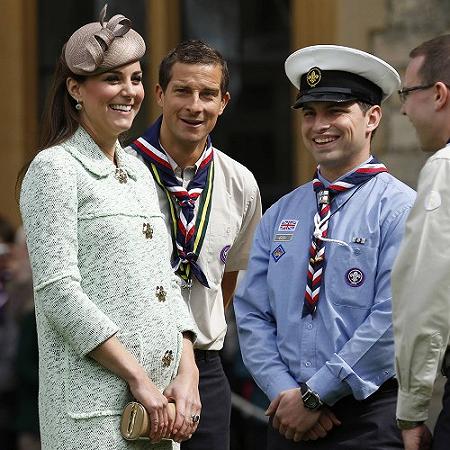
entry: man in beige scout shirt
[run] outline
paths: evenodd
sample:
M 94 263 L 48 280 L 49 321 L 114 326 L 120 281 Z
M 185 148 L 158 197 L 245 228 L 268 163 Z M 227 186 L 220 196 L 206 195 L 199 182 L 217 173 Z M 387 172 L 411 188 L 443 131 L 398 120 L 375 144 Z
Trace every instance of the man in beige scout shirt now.
M 229 436 L 231 401 L 229 384 L 224 374 L 218 351 L 222 348 L 226 331 L 225 310 L 233 295 L 239 270 L 245 269 L 254 230 L 261 216 L 260 193 L 252 173 L 243 166 L 212 146 L 209 135 L 229 101 L 227 64 L 218 52 L 200 41 L 186 41 L 181 43 L 164 58 L 160 66 L 156 97 L 163 114 L 132 146 L 134 150 L 148 166 L 158 186 L 160 205 L 173 237 L 173 266 L 179 276 L 184 296 L 199 329 L 198 338 L 195 344 L 195 353 L 200 375 L 199 386 L 202 410 L 199 426 L 191 440 L 182 443 L 182 449 L 225 450 L 229 448 Z M 166 396 L 175 398 L 178 408 L 196 419 L 196 399 L 177 398 L 180 386 L 172 385 Z M 195 380 L 186 380 L 195 392 Z
M 411 59 L 405 73 L 404 86 L 399 92 L 402 103 L 402 113 L 408 117 L 415 128 L 423 151 L 436 153 L 428 159 L 420 174 L 417 200 L 406 223 L 406 233 L 392 274 L 393 308 L 397 373 L 399 384 L 397 412 L 398 424 L 402 431 L 406 450 L 427 449 L 450 449 L 450 384 L 447 380 L 443 402 L 443 409 L 436 424 L 432 446 L 430 432 L 423 423 L 427 418 L 435 378 L 440 367 L 448 378 L 449 368 L 444 359 L 449 339 L 450 327 L 450 148 L 450 34 L 425 42 L 410 52 Z

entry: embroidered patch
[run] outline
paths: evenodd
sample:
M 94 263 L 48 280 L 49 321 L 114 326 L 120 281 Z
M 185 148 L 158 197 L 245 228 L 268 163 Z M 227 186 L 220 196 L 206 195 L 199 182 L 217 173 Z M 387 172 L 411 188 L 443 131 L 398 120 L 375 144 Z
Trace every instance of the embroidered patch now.
M 298 220 L 290 219 L 285 219 L 283 220 L 282 220 L 279 226 L 278 231 L 293 231 L 296 229 L 298 222 Z
M 286 252 L 281 244 L 277 246 L 272 253 L 272 256 L 276 263 L 278 261 Z
M 348 270 L 346 274 L 346 283 L 353 287 L 357 287 L 363 284 L 365 278 L 364 274 L 360 269 L 356 268 L 351 268 L 353 269 Z
M 425 210 L 430 211 L 439 208 L 441 205 L 441 197 L 438 191 L 430 191 L 426 198 L 425 197 L 424 207 L 425 205 Z
M 225 265 L 228 255 L 228 253 L 231 247 L 230 245 L 226 245 L 220 252 L 220 259 Z
M 320 82 L 321 78 L 321 70 L 317 67 L 312 67 L 308 72 L 306 78 L 307 82 L 310 87 L 314 87 Z
M 275 234 L 273 241 L 276 242 L 287 242 L 293 239 L 293 234 Z

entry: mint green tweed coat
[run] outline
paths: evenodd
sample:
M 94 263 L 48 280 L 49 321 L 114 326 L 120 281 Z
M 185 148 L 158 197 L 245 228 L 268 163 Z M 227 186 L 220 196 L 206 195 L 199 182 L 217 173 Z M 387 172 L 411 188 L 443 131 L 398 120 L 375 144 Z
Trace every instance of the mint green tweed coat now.
M 87 353 L 115 334 L 147 371 L 152 381 L 162 391 L 176 375 L 182 348 L 182 331 L 195 330 L 169 262 L 170 243 L 163 217 L 159 209 L 156 190 L 147 168 L 135 158 L 126 154 L 120 146 L 116 144 L 116 160 L 126 179 L 116 175 L 116 168 L 81 126 L 72 138 L 62 144 L 40 152 L 30 165 L 22 185 L 20 204 L 33 271 L 40 358 L 40 380 L 39 407 L 43 449 L 82 450 L 173 448 L 177 446 L 168 440 L 152 446 L 148 441 L 126 442 L 119 433 L 120 414 L 131 397 L 125 382 L 89 357 Z

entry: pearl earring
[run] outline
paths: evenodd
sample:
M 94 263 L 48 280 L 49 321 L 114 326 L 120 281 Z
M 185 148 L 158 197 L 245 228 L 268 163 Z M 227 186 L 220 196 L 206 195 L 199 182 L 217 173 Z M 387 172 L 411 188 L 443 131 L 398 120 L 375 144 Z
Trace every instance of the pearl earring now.
M 81 103 L 78 100 L 75 106 L 75 108 L 77 111 L 81 111 L 83 107 Z

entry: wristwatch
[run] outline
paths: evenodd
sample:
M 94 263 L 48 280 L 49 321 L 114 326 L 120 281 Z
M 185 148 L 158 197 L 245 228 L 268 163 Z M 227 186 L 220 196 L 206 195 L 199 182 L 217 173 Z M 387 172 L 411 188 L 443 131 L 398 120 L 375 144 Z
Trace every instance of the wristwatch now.
M 425 422 L 423 421 L 411 421 L 399 419 L 396 420 L 397 424 L 397 427 L 402 430 L 409 430 L 417 427 L 423 424 Z
M 300 388 L 303 404 L 306 408 L 312 411 L 318 410 L 323 404 L 320 398 L 319 394 L 313 391 L 308 387 L 306 383 L 300 383 Z

